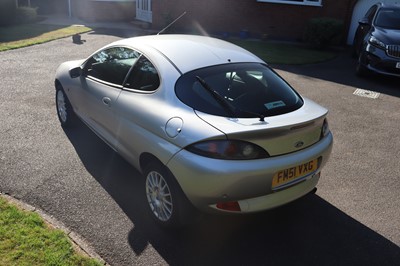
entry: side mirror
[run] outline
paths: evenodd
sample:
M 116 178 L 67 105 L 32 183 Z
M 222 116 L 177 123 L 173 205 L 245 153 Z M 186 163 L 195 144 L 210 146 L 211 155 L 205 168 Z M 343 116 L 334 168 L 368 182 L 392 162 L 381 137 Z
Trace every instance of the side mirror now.
M 83 72 L 81 67 L 74 67 L 76 68 L 72 68 L 69 72 L 71 78 L 76 78 L 81 76 Z
M 362 26 L 366 26 L 370 25 L 370 24 L 367 18 L 365 18 L 361 19 L 358 23 L 360 23 L 358 24 Z

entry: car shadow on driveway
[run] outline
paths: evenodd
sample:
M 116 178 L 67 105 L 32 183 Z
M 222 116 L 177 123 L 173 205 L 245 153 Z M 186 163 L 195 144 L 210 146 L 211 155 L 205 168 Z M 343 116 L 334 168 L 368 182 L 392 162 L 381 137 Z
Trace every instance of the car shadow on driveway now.
M 272 65 L 273 69 L 281 70 L 304 76 L 328 81 L 344 85 L 382 93 L 393 96 L 400 97 L 400 85 L 399 87 L 400 78 L 390 77 L 370 73 L 367 77 L 360 77 L 355 74 L 356 64 L 356 59 L 352 57 L 350 48 L 341 51 L 338 57 L 330 61 L 322 63 L 305 65 Z
M 127 237 L 130 247 L 137 257 L 141 256 L 150 244 L 169 265 L 396 265 L 400 256 L 400 250 L 398 246 L 341 211 L 317 195 L 309 195 L 289 205 L 263 213 L 244 216 L 218 216 L 204 215 L 189 227 L 179 230 L 167 230 L 158 227 L 147 214 L 143 180 L 140 173 L 114 152 L 83 124 L 79 123 L 76 128 L 65 132 L 87 170 L 110 195 L 134 224 Z

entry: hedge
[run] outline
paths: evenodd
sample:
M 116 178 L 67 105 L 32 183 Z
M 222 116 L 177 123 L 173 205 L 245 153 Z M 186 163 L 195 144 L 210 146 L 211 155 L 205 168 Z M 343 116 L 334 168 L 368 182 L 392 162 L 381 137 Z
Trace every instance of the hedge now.
M 308 21 L 304 34 L 304 40 L 309 43 L 315 47 L 320 48 L 325 48 L 333 44 L 339 44 L 343 35 L 344 24 L 343 21 L 331 18 L 326 18 L 315 18 Z
M 26 23 L 36 22 L 38 18 L 37 15 L 37 8 L 25 7 L 18 7 L 16 11 L 16 19 L 15 23 L 21 24 Z

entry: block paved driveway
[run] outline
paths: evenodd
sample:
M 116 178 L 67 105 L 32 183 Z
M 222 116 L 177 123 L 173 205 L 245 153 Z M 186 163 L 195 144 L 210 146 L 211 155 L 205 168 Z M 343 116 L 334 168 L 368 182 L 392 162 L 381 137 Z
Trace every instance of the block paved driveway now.
M 53 80 L 55 69 L 61 62 L 85 57 L 98 48 L 121 37 L 95 32 L 83 35 L 86 42 L 81 45 L 74 44 L 67 38 L 36 46 L 0 53 L 0 192 L 9 194 L 41 209 L 63 222 L 72 230 L 84 237 L 110 265 L 347 265 L 398 265 L 400 257 L 400 84 L 399 80 L 382 78 L 361 79 L 354 76 L 354 62 L 345 51 L 338 59 L 324 64 L 303 66 L 277 66 L 277 71 L 301 93 L 330 109 L 329 120 L 335 139 L 333 154 L 322 175 L 317 194 L 309 196 L 287 206 L 269 212 L 243 217 L 205 217 L 187 229 L 179 231 L 165 231 L 155 226 L 145 212 L 144 191 L 140 174 L 104 144 L 83 125 L 64 132 L 58 122 L 55 110 Z M 356 87 L 381 92 L 378 100 L 352 95 Z

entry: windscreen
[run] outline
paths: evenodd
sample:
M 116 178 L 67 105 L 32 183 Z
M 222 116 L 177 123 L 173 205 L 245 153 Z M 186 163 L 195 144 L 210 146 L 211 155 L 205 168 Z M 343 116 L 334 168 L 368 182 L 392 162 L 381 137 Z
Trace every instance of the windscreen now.
M 301 107 L 303 102 L 299 95 L 278 75 L 266 65 L 255 63 L 241 63 L 239 64 L 229 64 L 209 67 L 193 71 L 185 74 L 177 81 L 175 89 L 177 96 L 182 102 L 196 110 L 209 114 L 228 117 L 244 118 L 279 115 L 293 111 Z
M 380 10 L 378 14 L 375 23 L 375 25 L 383 28 L 392 29 L 400 29 L 400 10 Z

